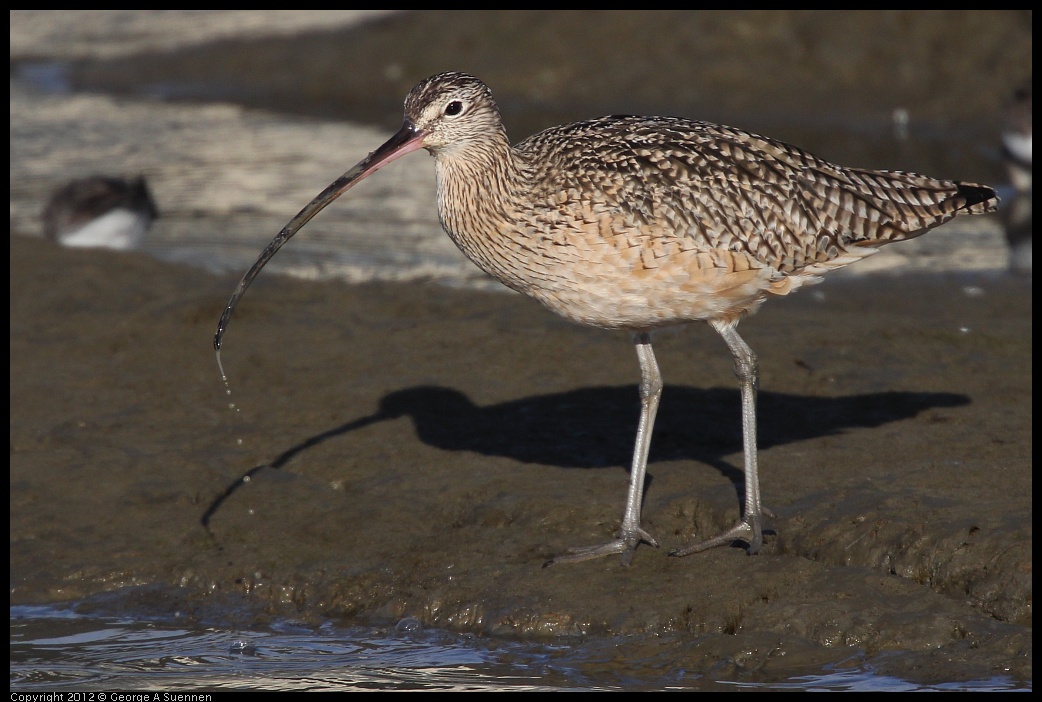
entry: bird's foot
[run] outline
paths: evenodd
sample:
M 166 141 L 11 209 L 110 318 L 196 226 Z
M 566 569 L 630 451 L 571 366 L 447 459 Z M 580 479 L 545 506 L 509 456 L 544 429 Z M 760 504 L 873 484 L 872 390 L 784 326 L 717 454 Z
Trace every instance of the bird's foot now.
M 760 513 L 751 514 L 744 517 L 731 528 L 721 534 L 683 548 L 679 548 L 670 552 L 669 556 L 682 557 L 720 546 L 729 545 L 736 541 L 746 542 L 748 555 L 754 555 L 758 553 L 763 543 L 762 517 L 765 515 L 774 519 L 774 513 L 764 507 Z
M 622 554 L 622 564 L 627 567 L 631 562 L 636 548 L 642 541 L 658 548 L 659 544 L 651 535 L 639 527 L 635 528 L 620 530 L 618 537 L 612 541 L 596 546 L 570 548 L 567 554 L 557 556 L 548 560 L 543 564 L 543 568 L 560 563 L 574 563 L 615 554 Z

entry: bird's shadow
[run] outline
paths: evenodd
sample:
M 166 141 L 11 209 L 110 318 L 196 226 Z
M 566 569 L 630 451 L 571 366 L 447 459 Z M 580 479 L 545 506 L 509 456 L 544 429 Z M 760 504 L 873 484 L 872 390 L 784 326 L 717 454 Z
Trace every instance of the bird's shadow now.
M 377 412 L 324 431 L 290 447 L 268 464 L 256 466 L 232 482 L 211 504 L 201 519 L 207 529 L 210 521 L 226 501 L 249 478 L 266 469 L 277 469 L 314 447 L 380 421 L 410 416 L 421 441 L 438 449 L 507 457 L 523 462 L 574 468 L 629 466 L 639 412 L 638 390 L 632 385 L 580 389 L 479 406 L 458 390 L 437 386 L 418 386 L 391 392 L 381 400 Z M 768 392 L 758 393 L 758 446 L 762 448 L 834 434 L 856 427 L 874 427 L 916 416 L 927 409 L 968 405 L 970 398 L 959 394 L 892 391 L 832 398 L 810 397 Z M 667 386 L 663 394 L 648 461 L 691 460 L 713 465 L 738 486 L 744 481 L 743 471 L 723 458 L 742 450 L 739 391 L 735 389 Z

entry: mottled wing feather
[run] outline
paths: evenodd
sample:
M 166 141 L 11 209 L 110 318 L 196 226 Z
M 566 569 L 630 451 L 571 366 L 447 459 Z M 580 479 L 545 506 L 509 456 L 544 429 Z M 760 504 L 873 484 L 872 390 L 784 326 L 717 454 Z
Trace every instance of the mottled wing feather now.
M 629 226 L 673 227 L 672 232 L 655 232 L 659 236 L 690 236 L 702 250 L 721 249 L 743 253 L 760 264 L 788 274 L 808 268 L 807 274 L 846 264 L 871 253 L 874 246 L 914 237 L 964 211 L 979 212 L 994 208 L 994 202 L 975 205 L 959 190 L 962 184 L 901 172 L 841 168 L 782 142 L 732 128 L 677 118 L 614 116 L 552 128 L 520 143 L 516 148 L 539 174 L 532 182 L 543 184 L 543 198 L 560 197 L 563 192 L 592 201 L 584 204 L 600 210 L 625 212 Z

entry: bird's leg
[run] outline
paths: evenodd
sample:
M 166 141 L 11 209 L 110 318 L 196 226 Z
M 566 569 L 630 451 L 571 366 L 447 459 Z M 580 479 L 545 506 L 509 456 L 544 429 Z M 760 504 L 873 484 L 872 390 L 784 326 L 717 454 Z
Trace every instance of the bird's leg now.
M 757 453 L 756 410 L 756 393 L 758 381 L 757 357 L 736 331 L 736 323 L 711 322 L 712 326 L 721 334 L 734 356 L 736 374 L 740 383 L 742 411 L 745 487 L 745 505 L 743 518 L 730 529 L 712 538 L 671 552 L 672 556 L 684 556 L 737 541 L 747 542 L 749 554 L 756 554 L 762 546 L 762 515 L 774 516 L 762 507 L 760 500 Z
M 658 542 L 639 525 L 648 456 L 653 427 L 663 387 L 661 375 L 652 348 L 649 333 L 638 333 L 633 336 L 641 371 L 640 395 L 641 411 L 631 467 L 628 494 L 622 523 L 616 539 L 601 545 L 568 549 L 568 554 L 552 558 L 543 567 L 557 563 L 582 561 L 621 552 L 623 565 L 629 565 L 638 544 L 642 541 L 658 548 Z

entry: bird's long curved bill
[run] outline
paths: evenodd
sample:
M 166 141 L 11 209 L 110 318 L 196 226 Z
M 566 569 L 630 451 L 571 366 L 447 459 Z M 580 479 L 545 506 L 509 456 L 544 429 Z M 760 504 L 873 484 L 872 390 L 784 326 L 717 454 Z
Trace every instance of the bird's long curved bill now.
M 425 132 L 406 122 L 396 134 L 326 188 L 296 215 L 267 246 L 239 283 L 231 297 L 219 321 L 213 343 L 220 364 L 219 354 L 222 340 L 231 316 L 241 297 L 262 268 L 289 239 L 324 208 L 360 181 L 383 166 L 399 157 L 423 147 Z

